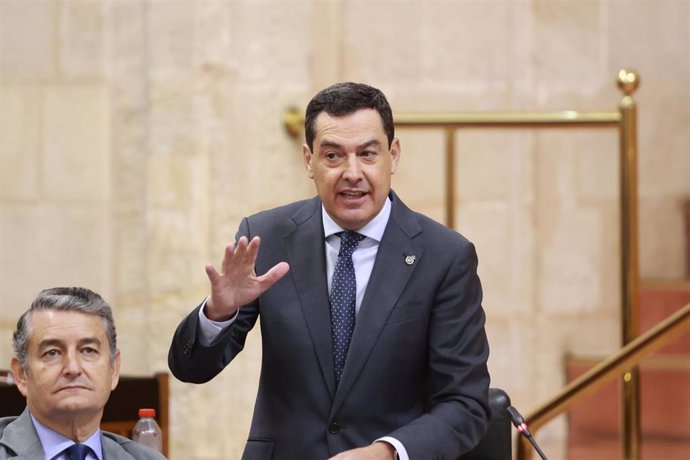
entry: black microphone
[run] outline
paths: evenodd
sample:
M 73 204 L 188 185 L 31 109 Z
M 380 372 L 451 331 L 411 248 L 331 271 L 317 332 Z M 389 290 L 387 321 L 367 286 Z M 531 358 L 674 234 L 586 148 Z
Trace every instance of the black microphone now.
M 513 424 L 520 433 L 525 436 L 540 456 L 542 460 L 548 460 L 532 436 L 522 415 L 518 411 L 514 406 L 510 406 L 506 408 Z

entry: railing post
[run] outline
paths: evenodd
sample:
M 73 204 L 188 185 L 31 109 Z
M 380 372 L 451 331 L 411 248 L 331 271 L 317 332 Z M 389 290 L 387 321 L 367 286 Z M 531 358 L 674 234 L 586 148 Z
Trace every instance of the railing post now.
M 623 69 L 618 73 L 618 86 L 625 93 L 619 104 L 621 117 L 620 128 L 620 171 L 621 223 L 621 265 L 622 345 L 624 346 L 633 340 L 639 333 L 639 314 L 638 299 L 639 277 L 638 246 L 637 153 L 637 110 L 632 95 L 639 85 L 639 78 L 634 71 Z M 640 442 L 641 438 L 639 388 L 639 368 L 635 367 L 625 373 L 621 383 L 622 397 L 622 440 L 624 460 L 640 460 Z
M 455 129 L 448 126 L 445 130 L 445 145 L 446 149 L 445 156 L 445 174 L 446 196 L 445 208 L 446 220 L 446 225 L 448 228 L 455 229 L 456 220 L 455 217 L 456 212 L 455 205 L 455 195 L 456 191 L 455 180 L 455 168 L 456 146 Z

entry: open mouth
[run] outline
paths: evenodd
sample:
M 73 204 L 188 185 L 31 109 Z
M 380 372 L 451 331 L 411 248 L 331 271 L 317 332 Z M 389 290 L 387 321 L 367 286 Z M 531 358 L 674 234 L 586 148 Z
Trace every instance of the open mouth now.
M 366 195 L 366 192 L 360 191 L 344 191 L 340 194 L 346 198 L 350 198 L 355 199 L 360 198 Z

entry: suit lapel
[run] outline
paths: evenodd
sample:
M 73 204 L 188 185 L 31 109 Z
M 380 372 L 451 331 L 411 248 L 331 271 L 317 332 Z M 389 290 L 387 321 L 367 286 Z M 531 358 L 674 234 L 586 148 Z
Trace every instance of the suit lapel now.
M 316 198 L 310 201 L 292 217 L 298 228 L 285 236 L 284 240 L 287 250 L 290 266 L 296 289 L 324 381 L 332 398 L 335 392 L 334 364 L 330 322 L 330 314 L 326 275 L 325 254 L 323 228 L 321 213 L 321 202 Z
M 106 436 L 101 431 L 101 444 L 103 452 L 103 456 L 104 460 L 136 460 L 135 457 L 125 450 L 117 441 Z
M 17 454 L 14 458 L 18 459 L 33 460 L 44 457 L 43 449 L 37 433 L 30 416 L 28 409 L 25 409 L 22 413 L 16 420 L 6 427 L 0 440 L 0 444 L 4 445 Z
M 391 215 L 378 250 L 376 259 L 357 318 L 341 381 L 336 394 L 331 413 L 336 412 L 359 375 L 378 339 L 393 308 L 417 265 L 416 263 L 409 264 L 404 260 L 408 256 L 414 255 L 417 260 L 422 256 L 422 250 L 414 245 L 412 238 L 421 231 L 411 211 L 391 192 L 393 204 Z

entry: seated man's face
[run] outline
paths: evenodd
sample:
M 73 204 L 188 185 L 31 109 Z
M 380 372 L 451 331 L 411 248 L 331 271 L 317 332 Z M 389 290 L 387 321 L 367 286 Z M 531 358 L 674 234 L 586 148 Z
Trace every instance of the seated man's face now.
M 111 392 L 117 385 L 119 378 L 120 356 L 118 352 L 112 362 L 103 321 L 99 316 L 71 311 L 44 310 L 32 313 L 29 344 L 28 345 L 26 371 L 13 360 L 13 369 L 18 387 L 27 399 L 27 404 L 33 415 L 44 425 L 82 418 L 100 417 Z

